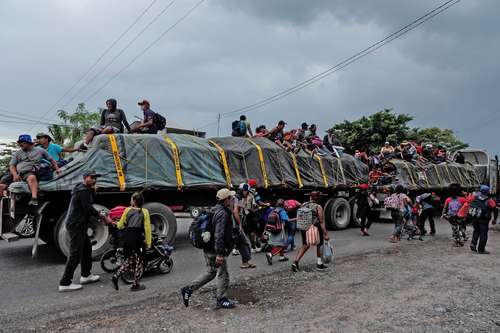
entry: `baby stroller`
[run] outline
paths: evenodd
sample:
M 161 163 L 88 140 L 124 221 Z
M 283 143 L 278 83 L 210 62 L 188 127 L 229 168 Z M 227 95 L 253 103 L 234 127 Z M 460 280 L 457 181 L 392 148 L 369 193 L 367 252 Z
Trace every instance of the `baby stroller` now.
M 420 230 L 417 225 L 418 209 L 408 206 L 406 206 L 404 213 L 403 220 L 403 224 L 401 230 L 401 238 L 406 237 L 408 241 L 413 240 L 417 235 L 419 240 L 423 241 Z

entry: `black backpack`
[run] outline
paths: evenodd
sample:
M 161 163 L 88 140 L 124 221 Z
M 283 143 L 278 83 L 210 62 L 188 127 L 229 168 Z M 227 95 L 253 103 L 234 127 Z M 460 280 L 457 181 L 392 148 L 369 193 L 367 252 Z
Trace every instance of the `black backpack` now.
M 491 210 L 488 206 L 488 202 L 489 198 L 482 198 L 478 196 L 476 196 L 471 203 L 469 208 L 468 211 L 468 215 L 470 218 L 483 220 L 483 219 L 487 220 L 491 219 Z
M 166 125 L 166 118 L 161 115 L 160 114 L 155 112 L 154 114 L 153 121 L 157 130 L 161 130 L 165 129 Z
M 232 122 L 232 136 L 237 137 L 241 136 L 240 135 L 240 120 L 236 120 Z
M 202 249 L 208 250 L 213 249 L 214 243 L 214 235 L 213 218 L 214 214 L 211 210 L 207 212 L 204 212 L 194 219 L 189 229 L 189 239 L 192 245 L 197 248 Z

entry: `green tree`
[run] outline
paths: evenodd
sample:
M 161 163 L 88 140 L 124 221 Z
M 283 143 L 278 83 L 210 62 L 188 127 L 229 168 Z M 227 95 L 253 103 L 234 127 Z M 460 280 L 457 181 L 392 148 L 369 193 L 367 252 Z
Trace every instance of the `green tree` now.
M 409 140 L 413 140 L 428 143 L 445 145 L 449 149 L 454 150 L 466 148 L 467 145 L 459 140 L 451 129 L 441 129 L 436 127 L 428 128 L 411 128 L 409 124 L 414 118 L 410 115 L 406 114 L 396 114 L 390 109 L 385 109 L 368 116 L 364 116 L 357 120 L 344 122 L 333 126 L 333 129 L 349 153 L 353 153 L 357 149 L 365 149 L 369 152 L 378 152 L 386 140 L 393 145 Z
M 9 163 L 11 159 L 12 154 L 17 150 L 19 149 L 17 143 L 15 142 L 11 142 L 13 143 L 0 143 L 0 175 L 5 173 L 8 169 Z
M 84 103 L 79 103 L 74 113 L 70 114 L 63 110 L 58 110 L 58 115 L 62 122 L 62 124 L 54 124 L 49 126 L 48 129 L 54 140 L 54 142 L 63 145 L 74 146 L 75 143 L 83 138 L 84 134 L 93 126 L 99 123 L 100 119 L 100 112 L 91 112 L 86 109 Z

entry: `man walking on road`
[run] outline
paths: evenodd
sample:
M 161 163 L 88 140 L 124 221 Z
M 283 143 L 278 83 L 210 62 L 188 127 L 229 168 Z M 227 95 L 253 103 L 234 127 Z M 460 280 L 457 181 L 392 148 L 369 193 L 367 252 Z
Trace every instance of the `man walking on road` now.
M 223 308 L 231 308 L 235 307 L 235 303 L 227 298 L 226 294 L 229 284 L 229 276 L 226 259 L 233 247 L 232 228 L 232 208 L 235 192 L 228 189 L 221 189 L 216 193 L 217 205 L 212 210 L 212 227 L 214 231 L 211 236 L 213 239 L 213 247 L 203 251 L 206 263 L 207 271 L 196 279 L 190 285 L 186 286 L 181 289 L 181 294 L 185 307 L 189 306 L 189 300 L 193 292 L 197 290 L 211 281 L 217 276 L 218 277 L 216 294 L 217 300 L 217 306 Z
M 106 218 L 93 207 L 96 180 L 100 175 L 92 170 L 88 170 L 83 175 L 83 183 L 76 185 L 72 192 L 72 195 L 65 223 L 70 237 L 70 253 L 68 257 L 64 273 L 59 285 L 59 292 L 72 291 L 82 289 L 82 284 L 97 282 L 101 278 L 97 275 L 91 275 L 92 261 L 92 247 L 87 233 L 90 217 Z M 80 284 L 76 284 L 72 283 L 74 272 L 80 262 L 81 268 L 81 273 Z
M 479 193 L 474 194 L 469 206 L 469 215 L 472 219 L 473 229 L 474 229 L 470 247 L 471 251 L 476 252 L 479 254 L 491 254 L 485 248 L 488 238 L 489 224 L 492 216 L 496 219 L 498 216 L 498 212 L 496 209 L 496 204 L 494 200 L 489 197 L 490 189 L 488 185 L 481 185 Z

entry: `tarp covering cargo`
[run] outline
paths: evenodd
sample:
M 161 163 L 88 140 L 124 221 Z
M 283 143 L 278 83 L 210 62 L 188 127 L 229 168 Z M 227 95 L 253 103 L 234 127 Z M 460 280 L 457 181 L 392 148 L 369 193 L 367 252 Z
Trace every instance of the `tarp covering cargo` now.
M 97 184 L 100 191 L 130 191 L 142 189 L 175 190 L 225 187 L 230 184 L 234 186 L 253 178 L 257 179 L 259 188 L 331 188 L 339 186 L 347 186 L 367 180 L 368 171 L 366 166 L 349 155 L 345 155 L 341 158 L 312 156 L 303 152 L 296 155 L 288 153 L 269 140 L 262 138 L 247 139 L 230 137 L 224 138 L 205 139 L 183 134 L 131 135 L 115 134 L 117 135 L 101 135 L 96 137 L 91 148 L 85 153 L 74 154 L 74 160 L 65 167 L 61 175 L 48 182 L 41 182 L 40 187 L 41 191 L 68 191 L 81 181 L 83 172 L 88 169 L 92 169 L 101 174 Z M 25 183 L 16 183 L 11 186 L 11 190 L 25 192 L 27 188 Z
M 428 189 L 437 190 L 447 188 L 450 184 L 455 183 L 461 184 L 463 188 L 472 189 L 478 188 L 480 184 L 473 166 L 453 163 L 439 164 L 434 164 L 430 163 L 417 166 L 401 160 L 392 160 L 390 161 L 396 168 L 396 174 L 393 182 L 395 185 L 400 184 L 411 190 L 424 189 Z

